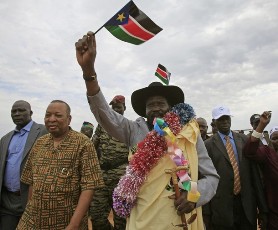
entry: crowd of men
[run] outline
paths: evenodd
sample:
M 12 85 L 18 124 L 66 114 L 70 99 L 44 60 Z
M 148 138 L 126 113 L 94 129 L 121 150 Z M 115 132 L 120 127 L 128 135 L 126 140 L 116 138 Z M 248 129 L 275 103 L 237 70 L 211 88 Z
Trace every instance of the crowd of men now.
M 71 119 L 71 109 L 68 103 L 60 100 L 52 100 L 46 109 L 43 126 L 32 120 L 31 105 L 25 101 L 17 101 L 12 105 L 11 116 L 16 128 L 1 138 L 0 147 L 0 230 L 48 229 L 67 230 L 88 229 L 88 217 L 92 220 L 94 230 L 122 229 L 133 230 L 163 229 L 167 230 L 179 228 L 193 230 L 256 230 L 258 222 L 261 229 L 278 229 L 278 188 L 275 184 L 278 180 L 278 126 L 273 127 L 268 134 L 265 129 L 271 118 L 271 111 L 266 111 L 251 116 L 250 121 L 253 131 L 248 135 L 231 130 L 232 114 L 227 106 L 217 106 L 212 109 L 212 135 L 207 134 L 208 126 L 207 121 L 201 117 L 188 121 L 178 133 L 172 132 L 172 146 L 181 153 L 190 166 L 190 188 L 179 187 L 177 192 L 173 178 L 164 172 L 176 166 L 168 153 L 159 157 L 156 163 L 144 162 L 152 165 L 146 176 L 140 185 L 136 197 L 136 202 L 131 208 L 129 215 L 125 219 L 113 206 L 113 191 L 125 173 L 131 176 L 129 161 L 136 165 L 136 156 L 144 147 L 152 153 L 151 147 L 143 141 L 155 131 L 155 118 L 164 119 L 175 105 L 184 103 L 184 93 L 179 87 L 153 82 L 146 87 L 134 91 L 131 96 L 132 107 L 139 116 L 134 122 L 124 116 L 125 107 L 125 97 L 117 94 L 108 105 L 99 85 L 94 64 L 96 56 L 96 41 L 93 33 L 89 32 L 76 42 L 76 58 L 82 70 L 87 92 L 87 97 L 90 108 L 98 123 L 95 131 L 92 123 L 84 122 L 79 133 L 70 127 Z M 108 214 L 113 210 L 114 226 L 108 220 Z M 171 152 L 169 138 L 164 151 Z M 199 196 L 192 198 L 192 189 L 195 189 Z

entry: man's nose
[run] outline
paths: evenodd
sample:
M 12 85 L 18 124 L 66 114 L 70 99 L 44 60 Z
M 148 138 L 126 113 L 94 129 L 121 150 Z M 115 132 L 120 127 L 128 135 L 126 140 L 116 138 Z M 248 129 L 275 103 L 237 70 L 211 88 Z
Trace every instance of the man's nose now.
M 48 120 L 51 121 L 55 121 L 56 120 L 56 116 L 54 115 L 52 115 L 48 117 Z
M 228 120 L 223 120 L 223 124 L 225 124 L 225 125 L 229 123 Z
M 20 113 L 17 109 L 14 113 L 14 115 L 20 115 Z
M 154 111 L 160 111 L 161 109 L 159 105 L 157 104 L 155 104 L 152 109 Z

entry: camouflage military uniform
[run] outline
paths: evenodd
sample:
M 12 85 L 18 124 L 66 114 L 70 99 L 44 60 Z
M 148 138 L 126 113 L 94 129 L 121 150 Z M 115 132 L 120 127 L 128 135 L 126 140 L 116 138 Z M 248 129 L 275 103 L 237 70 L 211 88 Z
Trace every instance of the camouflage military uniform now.
M 113 204 L 112 197 L 113 191 L 117 184 L 121 176 L 125 173 L 125 169 L 128 163 L 128 150 L 127 146 L 109 135 L 102 127 L 98 125 L 94 134 L 93 139 L 99 158 L 100 165 L 102 170 L 105 187 L 94 191 L 94 195 L 93 200 L 91 204 L 90 211 L 90 215 L 92 218 L 93 226 L 93 230 L 106 230 L 113 229 L 108 220 L 107 219 Z M 126 220 L 116 215 L 113 210 L 114 218 L 114 229 L 120 230 L 124 230 L 126 225 Z

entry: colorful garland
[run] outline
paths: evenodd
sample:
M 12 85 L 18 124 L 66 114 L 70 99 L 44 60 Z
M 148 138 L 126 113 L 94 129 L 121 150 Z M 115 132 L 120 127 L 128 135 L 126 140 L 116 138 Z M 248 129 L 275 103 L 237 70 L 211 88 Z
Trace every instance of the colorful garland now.
M 168 148 L 167 141 L 165 137 L 165 132 L 169 135 L 177 135 L 181 131 L 182 127 L 195 117 L 195 113 L 192 107 L 189 104 L 181 103 L 173 107 L 171 111 L 165 114 L 164 118 L 157 121 L 158 125 L 154 130 L 149 132 L 144 140 L 137 145 L 137 150 L 126 169 L 126 173 L 120 180 L 113 193 L 113 207 L 118 215 L 125 218 L 129 216 L 132 208 L 135 206 L 138 192 L 146 179 L 150 171 L 167 152 Z

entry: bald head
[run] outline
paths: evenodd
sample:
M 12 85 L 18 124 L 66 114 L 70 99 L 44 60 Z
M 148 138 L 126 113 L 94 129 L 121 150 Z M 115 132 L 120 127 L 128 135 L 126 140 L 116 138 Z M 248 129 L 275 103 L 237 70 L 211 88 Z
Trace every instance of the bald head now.
M 25 106 L 25 108 L 29 109 L 31 112 L 31 104 L 30 106 L 29 102 L 22 100 L 17 100 L 19 101 L 15 101 L 13 105 L 14 106 L 20 104 Z
M 198 118 L 197 119 L 198 124 L 199 122 L 205 125 L 206 126 L 207 126 L 207 122 L 204 118 L 200 117 Z
M 22 100 L 17 100 L 13 105 L 11 111 L 11 116 L 13 121 L 16 125 L 16 128 L 19 130 L 23 128 L 25 126 L 31 121 L 31 117 L 33 113 L 31 110 L 31 108 L 30 104 L 26 101 Z

